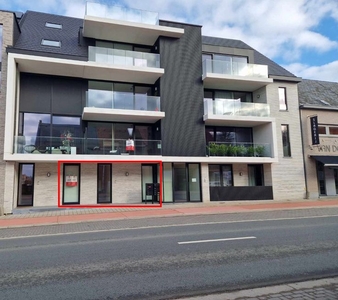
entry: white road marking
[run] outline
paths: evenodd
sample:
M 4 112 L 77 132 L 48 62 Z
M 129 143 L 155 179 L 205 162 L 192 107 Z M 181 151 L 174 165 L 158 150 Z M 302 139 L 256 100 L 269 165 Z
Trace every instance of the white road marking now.
M 5 237 L 1 237 L 0 240 L 23 239 L 27 238 L 46 237 L 54 236 L 73 235 L 79 234 L 98 233 L 120 231 L 150 229 L 160 228 L 181 227 L 189 226 L 210 225 L 223 224 L 240 223 L 255 222 L 278 221 L 288 220 L 307 219 L 325 218 L 334 217 L 338 217 L 338 215 L 324 215 L 320 216 L 307 216 L 301 217 L 279 218 L 269 219 L 243 220 L 227 221 L 205 222 L 197 223 L 177 224 L 159 225 L 151 226 L 147 226 L 120 228 L 105 229 L 69 232 L 59 233 L 55 233 L 41 234 L 22 236 Z M 36 227 L 34 226 L 26 226 L 24 227 L 4 227 L 0 228 L 1 229 L 9 229 L 13 230 L 17 229 L 21 229 L 29 227 Z M 69 225 L 76 224 L 78 223 L 62 223 L 58 224 L 44 225 L 46 226 Z M 90 222 L 95 222 L 112 221 L 108 219 L 109 220 L 93 221 L 87 221 Z M 43 226 L 42 224 L 38 226 Z
M 252 236 L 248 237 L 242 237 L 230 238 L 216 239 L 204 240 L 188 241 L 182 242 L 178 242 L 179 245 L 190 244 L 204 243 L 215 242 L 227 241 L 242 240 L 252 239 L 256 239 L 256 237 Z

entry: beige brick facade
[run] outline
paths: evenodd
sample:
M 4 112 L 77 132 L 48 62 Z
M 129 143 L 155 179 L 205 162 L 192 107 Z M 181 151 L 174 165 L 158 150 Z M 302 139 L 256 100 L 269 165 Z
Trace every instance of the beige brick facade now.
M 5 182 L 9 180 L 3 180 L 6 178 L 14 178 L 12 173 L 6 175 L 6 171 L 9 168 L 6 168 L 6 164 L 3 160 L 4 144 L 5 120 L 6 102 L 6 92 L 7 70 L 7 57 L 6 48 L 13 45 L 14 30 L 15 20 L 13 13 L 8 12 L 0 11 L 0 24 L 2 24 L 2 46 L 1 50 L 2 54 L 1 77 L 1 85 L 0 102 L 1 106 L 0 115 L 0 172 L 1 176 L 0 191 L 0 215 L 2 211 L 7 211 L 4 206 L 6 201 L 6 206 L 8 206 L 8 199 L 4 197 L 9 197 L 11 193 L 7 191 L 5 196 Z
M 272 182 L 274 199 L 283 200 L 293 200 L 305 198 L 305 191 L 304 170 L 301 135 L 299 109 L 298 94 L 297 83 L 275 82 L 267 86 L 267 99 L 270 106 L 271 116 L 276 119 L 276 132 L 278 155 L 278 163 L 272 163 Z M 281 128 L 282 123 L 289 126 L 289 134 L 291 149 L 291 157 L 283 157 L 282 137 Z M 287 101 L 288 109 L 285 111 L 279 111 L 279 102 L 278 87 L 285 87 L 287 94 Z

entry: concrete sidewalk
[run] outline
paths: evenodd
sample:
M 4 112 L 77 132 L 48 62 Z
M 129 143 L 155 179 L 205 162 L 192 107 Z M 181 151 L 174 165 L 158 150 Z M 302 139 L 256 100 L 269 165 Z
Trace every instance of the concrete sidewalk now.
M 93 221 L 112 220 L 131 219 L 176 216 L 198 215 L 213 214 L 238 213 L 243 212 L 281 210 L 302 209 L 328 207 L 338 207 L 338 199 L 303 200 L 295 201 L 260 201 L 220 202 L 202 203 L 164 204 L 162 208 L 151 208 L 150 203 L 143 208 L 103 208 L 81 209 L 74 208 L 70 209 L 55 208 L 44 208 L 16 209 L 14 214 L 0 217 L 0 228 L 4 228 L 30 226 L 75 223 Z
M 273 286 L 260 288 L 250 289 L 233 292 L 203 296 L 184 298 L 178 298 L 181 300 L 338 300 L 338 278 L 330 278 L 324 279 L 307 281 Z

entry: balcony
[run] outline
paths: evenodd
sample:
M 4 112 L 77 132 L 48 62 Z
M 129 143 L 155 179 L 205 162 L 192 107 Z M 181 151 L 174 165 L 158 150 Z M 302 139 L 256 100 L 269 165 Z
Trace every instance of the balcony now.
M 254 91 L 273 82 L 274 79 L 268 78 L 268 67 L 265 65 L 249 64 L 240 62 L 205 59 L 203 62 L 203 73 L 202 77 L 205 88 L 216 89 L 221 89 Z
M 164 26 L 159 26 L 159 20 L 158 13 L 134 9 L 118 6 L 107 6 L 99 3 L 87 2 L 83 28 L 83 36 L 91 38 L 136 44 L 150 45 L 154 45 L 159 36 L 163 36 L 175 38 L 180 38 L 184 33 L 184 29 Z
M 97 63 L 98 65 L 103 66 L 114 67 L 115 71 L 110 70 L 108 77 L 110 81 L 136 82 L 147 84 L 154 84 L 156 80 L 164 74 L 164 70 L 160 68 L 160 54 L 147 53 L 107 48 L 88 46 L 88 61 Z
M 207 126 L 208 125 L 226 125 L 228 124 L 232 126 L 256 126 L 265 123 L 271 122 L 272 120 L 270 117 L 270 108 L 269 104 L 263 103 L 257 103 L 241 102 L 240 99 L 216 99 L 214 100 L 209 98 L 204 100 L 204 114 L 203 118 Z
M 207 146 L 207 154 L 211 157 L 215 156 L 220 157 L 265 157 L 271 158 L 271 145 L 267 143 L 262 144 L 246 143 L 239 143 L 217 142 L 209 142 Z
M 129 148 L 126 146 L 130 140 L 122 139 L 87 138 L 79 138 L 73 137 L 69 139 L 63 139 L 59 137 L 35 136 L 14 136 L 14 145 L 13 154 L 27 154 L 60 155 L 109 155 L 161 155 L 161 140 L 143 140 L 135 139 L 133 148 Z
M 84 120 L 98 121 L 121 122 L 144 123 L 154 123 L 165 117 L 165 113 L 160 111 L 160 97 L 150 96 L 143 94 L 137 94 L 122 92 L 117 92 L 101 90 L 88 90 L 87 92 L 86 107 L 84 107 L 82 118 Z

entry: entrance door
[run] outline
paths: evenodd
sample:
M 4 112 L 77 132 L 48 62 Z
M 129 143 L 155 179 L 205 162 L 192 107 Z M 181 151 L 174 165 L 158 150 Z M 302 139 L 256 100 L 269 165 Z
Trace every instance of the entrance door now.
M 156 196 L 155 195 L 154 200 L 152 196 L 146 194 L 146 186 L 147 182 L 149 184 L 158 183 L 157 169 L 157 165 L 155 164 L 150 164 L 148 165 L 142 165 L 142 202 L 151 201 L 159 201 L 158 197 Z
M 200 174 L 200 166 L 201 165 L 197 164 L 173 163 L 174 191 L 174 202 L 202 201 L 201 200 Z
M 63 204 L 79 204 L 80 202 L 80 164 L 64 164 L 63 183 L 63 198 L 62 200 Z
M 249 184 L 249 186 L 264 186 L 264 176 L 263 165 L 259 164 L 255 165 L 248 165 Z
M 20 164 L 19 167 L 19 184 L 18 197 L 17 206 L 33 206 L 34 183 L 34 164 Z
M 112 165 L 110 164 L 98 164 L 97 173 L 97 203 L 112 203 Z

